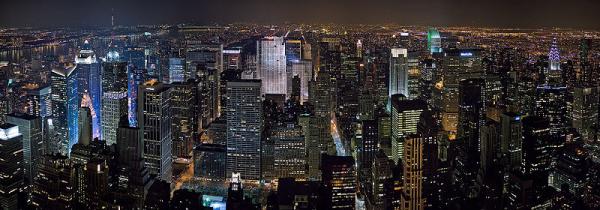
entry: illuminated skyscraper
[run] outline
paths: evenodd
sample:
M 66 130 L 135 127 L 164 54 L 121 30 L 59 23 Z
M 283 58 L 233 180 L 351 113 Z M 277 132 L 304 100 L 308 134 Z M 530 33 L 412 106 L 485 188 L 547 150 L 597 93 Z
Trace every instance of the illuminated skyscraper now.
M 51 154 L 58 153 L 65 155 L 70 154 L 70 149 L 73 144 L 77 143 L 77 122 L 78 112 L 80 104 L 77 98 L 77 85 L 74 72 L 75 67 L 70 67 L 68 68 L 53 68 L 51 76 L 51 89 L 52 111 L 52 119 L 49 120 L 48 124 L 54 131 L 47 145 L 47 153 Z
M 402 210 L 423 210 L 425 206 L 425 199 L 423 196 L 423 155 L 424 139 L 418 136 L 412 135 L 406 136 L 405 144 L 405 148 L 402 160 L 403 173 L 402 177 L 403 181 L 401 200 Z
M 102 93 L 111 92 L 126 92 L 128 87 L 128 67 L 127 62 L 120 62 L 117 58 L 113 57 L 113 58 L 106 61 L 102 63 L 103 68 L 102 69 Z M 119 53 L 112 51 L 114 52 L 109 52 L 109 57 L 111 53 Z M 111 55 L 114 56 L 119 56 L 117 55 Z
M 38 166 L 40 162 L 41 158 L 44 153 L 44 146 L 42 128 L 42 121 L 40 117 L 38 117 L 26 114 L 19 114 L 15 113 L 7 115 L 7 123 L 13 124 L 18 126 L 21 134 L 22 134 L 23 162 L 22 161 L 25 177 L 25 183 L 28 185 L 33 185 L 33 181 L 38 172 Z
M 7 62 L 3 62 L 1 63 L 0 64 L 0 123 L 4 123 L 5 121 L 5 115 L 9 113 L 9 100 L 8 94 L 9 86 L 12 80 L 10 80 L 11 75 L 10 74 L 11 72 L 7 69 L 9 69 L 8 64 Z
M 119 123 L 122 117 L 127 116 L 128 114 L 127 104 L 128 100 L 126 91 L 112 91 L 103 93 L 102 110 L 103 114 L 101 123 L 102 127 L 102 139 L 108 145 L 116 144 L 117 134 L 117 128 L 119 127 Z
M 573 68 L 568 68 L 563 71 L 561 68 L 560 56 L 556 38 L 554 38 L 551 44 L 548 55 L 548 67 L 544 68 L 543 75 L 545 77 L 545 81 L 546 85 L 557 86 L 561 86 L 569 82 L 569 78 L 563 78 L 563 74 L 568 74 L 571 72 L 568 70 Z M 574 80 L 575 75 L 572 76 Z
M 541 85 L 536 88 L 534 112 L 535 115 L 545 118 L 549 120 L 550 126 L 550 130 L 552 134 L 562 134 L 565 130 L 566 126 L 568 126 L 567 119 L 568 121 L 567 110 L 567 104 L 565 100 L 567 93 L 567 88 L 563 86 L 547 85 Z
M 579 81 L 583 83 L 583 85 L 589 85 L 596 84 L 598 80 L 597 76 L 596 78 L 597 73 L 593 71 L 593 66 L 591 62 L 590 61 L 590 52 L 592 49 L 592 40 L 588 38 L 586 38 L 581 40 L 580 48 L 579 59 L 581 70 L 580 74 Z
M 308 152 L 309 178 L 315 180 L 319 180 L 320 176 L 319 165 L 321 161 L 322 154 L 326 153 L 331 155 L 335 154 L 335 147 L 331 133 L 331 114 L 333 111 L 332 100 L 333 102 L 333 94 L 330 74 L 325 71 L 319 71 L 316 80 L 312 80 L 309 84 L 310 92 L 310 103 L 314 105 L 314 115 L 309 118 L 309 122 L 307 127 L 308 131 L 307 142 L 306 146 Z
M 101 118 L 101 105 L 102 96 L 101 69 L 100 65 L 87 39 L 82 46 L 78 54 L 75 59 L 76 66 L 75 72 L 77 80 L 77 100 L 80 102 L 85 93 L 89 94 L 91 102 L 91 105 L 95 111 L 92 117 L 93 138 L 100 138 L 101 130 L 101 126 L 100 122 Z
M 128 99 L 127 95 L 128 85 L 128 66 L 127 62 L 121 61 L 121 58 L 118 52 L 111 46 L 106 59 L 102 64 L 103 65 L 102 72 L 102 110 L 101 123 L 102 129 L 101 134 L 101 138 L 108 145 L 116 144 L 116 135 L 121 117 L 128 115 Z
M 140 88 L 138 99 L 139 103 L 139 110 L 140 127 L 143 131 L 144 135 L 144 156 L 145 164 L 151 174 L 155 174 L 158 178 L 167 182 L 171 182 L 172 168 L 172 157 L 171 120 L 172 116 L 171 107 L 171 89 L 155 80 L 148 80 Z
M 35 87 L 29 88 L 26 87 L 26 100 L 28 104 L 27 110 L 27 114 L 40 117 L 42 119 L 46 119 L 51 116 L 52 112 L 51 101 L 51 86 L 40 87 L 36 85 Z
M 335 97 L 334 94 L 335 94 L 332 90 L 333 87 L 331 74 L 326 71 L 319 71 L 316 76 L 316 80 L 311 81 L 313 85 L 309 85 L 313 92 L 309 92 L 311 104 L 315 106 L 314 111 L 316 117 L 323 117 L 329 119 L 331 118 L 331 114 L 334 110 Z
M 441 101 L 442 117 L 442 126 L 444 131 L 456 132 L 458 127 L 459 89 L 459 84 L 461 80 L 473 78 L 481 78 L 483 74 L 482 58 L 480 49 L 450 49 L 444 52 L 440 75 L 442 78 L 436 80 L 436 89 L 441 91 L 439 97 L 436 99 Z
M 540 186 L 547 186 L 548 182 L 548 175 L 553 158 L 552 155 L 556 152 L 557 148 L 562 142 L 557 137 L 552 135 L 550 127 L 549 121 L 543 118 L 536 116 L 523 117 L 522 126 L 523 124 L 523 135 L 522 150 L 523 156 L 521 166 L 521 173 L 527 175 L 533 176 L 533 189 L 538 192 L 543 188 Z
M 185 59 L 181 58 L 169 58 L 168 81 L 165 81 L 165 83 L 170 84 L 176 82 L 184 82 L 185 80 L 185 70 L 184 72 L 185 64 Z
M 128 102 L 128 117 L 130 126 L 134 127 L 138 127 L 138 121 L 137 116 L 138 110 L 138 87 L 145 81 L 147 64 L 145 51 L 144 47 L 140 47 L 132 46 L 131 43 L 127 43 L 128 46 L 124 49 L 122 56 L 119 57 L 121 61 L 127 62 L 127 80 Z
M 420 57 L 418 53 L 416 52 L 410 52 L 409 54 L 408 52 L 407 75 L 407 81 L 408 85 L 407 92 L 408 93 L 407 97 L 410 99 L 415 99 L 421 96 L 421 87 L 422 83 L 420 79 L 422 78 L 421 75 L 421 69 L 422 67 L 420 61 Z
M 409 97 L 408 84 L 408 57 L 407 59 L 408 54 L 407 49 L 399 48 L 392 48 L 391 51 L 390 56 L 389 85 L 388 96 L 391 100 L 391 96 L 397 94 L 401 94 L 408 98 Z M 391 103 L 388 103 L 388 107 L 391 108 Z
M 500 151 L 505 158 L 509 169 L 517 169 L 521 167 L 522 157 L 522 130 L 521 115 L 516 113 L 508 112 L 502 114 L 501 119 L 500 147 Z
M 302 127 L 293 124 L 289 124 L 285 126 L 278 127 L 271 129 L 270 139 L 271 137 L 274 143 L 274 176 L 277 178 L 288 178 L 290 177 L 298 179 L 306 179 L 306 161 L 305 154 L 306 150 L 305 145 L 305 139 L 303 133 Z
M 127 70 L 128 68 L 128 74 L 127 72 L 128 77 L 127 81 L 128 85 L 127 87 L 128 101 L 128 120 L 131 127 L 138 127 L 138 96 L 139 86 L 141 85 L 145 78 L 143 69 L 138 69 L 133 65 L 129 64 Z
M 360 64 L 363 61 L 358 57 L 350 57 L 350 54 L 343 53 L 341 57 L 341 63 L 340 72 L 341 74 L 340 79 L 336 79 L 336 99 L 335 105 L 338 118 L 337 119 L 342 134 L 341 138 L 346 139 L 352 138 L 353 134 L 352 130 L 355 129 L 355 125 L 352 123 L 356 122 L 356 117 L 360 111 L 360 103 L 359 99 L 360 95 L 360 91 L 357 91 L 360 86 L 359 78 Z
M 441 42 L 441 38 L 438 30 L 434 28 L 430 28 L 427 33 L 427 46 L 431 54 L 436 53 L 441 53 L 442 51 Z
M 286 35 L 284 36 L 285 42 L 285 56 L 287 64 L 288 65 L 295 62 L 299 62 L 304 57 L 303 54 L 304 37 L 300 31 L 288 31 Z
M 572 126 L 574 128 L 582 135 L 582 139 L 586 142 L 590 143 L 594 141 L 594 137 L 597 129 L 599 125 L 598 116 L 599 106 L 598 108 L 599 96 L 599 91 L 598 87 L 575 87 L 573 95 Z
M 258 180 L 261 178 L 261 157 L 261 136 L 263 128 L 263 110 L 261 94 L 261 82 L 258 80 L 241 80 L 227 83 L 227 109 L 226 113 L 227 127 L 227 177 L 234 173 L 240 173 L 243 179 Z
M 552 41 L 552 43 L 548 54 L 549 62 L 549 70 L 552 71 L 558 71 L 561 69 L 560 64 L 560 55 L 556 38 L 555 37 Z
M 18 193 L 20 188 L 23 187 L 23 142 L 22 144 L 23 137 L 17 125 L 9 124 L 0 125 L 0 209 L 16 210 L 18 206 Z
M 171 99 L 172 127 L 171 125 L 172 132 L 173 148 L 172 152 L 173 156 L 185 158 L 191 157 L 194 143 L 194 140 L 197 136 L 198 117 L 197 112 L 198 109 L 197 104 L 198 101 L 197 96 L 197 88 L 198 84 L 192 80 L 185 83 L 175 83 L 171 84 Z
M 403 95 L 392 95 L 391 127 L 392 133 L 392 158 L 396 164 L 402 157 L 404 153 L 404 143 L 406 136 L 417 133 L 417 127 L 420 117 L 421 113 L 427 109 L 427 105 L 424 101 L 418 100 L 405 100 Z
M 262 90 L 263 94 L 280 94 L 287 95 L 286 55 L 285 44 L 283 37 L 273 36 L 268 36 L 257 41 L 257 54 L 259 77 L 262 82 Z
M 242 74 L 243 70 L 230 69 L 226 69 L 228 70 L 223 71 L 220 76 L 219 87 L 218 86 L 220 96 L 222 96 L 220 99 L 220 104 L 222 107 L 220 110 L 221 112 L 219 116 L 224 116 L 225 114 L 225 107 L 227 103 L 226 90 L 227 92 L 227 82 L 230 81 L 236 81 L 242 79 Z M 200 99 L 198 100 L 202 100 L 204 99 Z
M 350 156 L 335 156 L 323 155 L 321 167 L 322 172 L 323 184 L 327 191 L 326 198 L 326 209 L 355 210 L 357 185 L 354 159 Z

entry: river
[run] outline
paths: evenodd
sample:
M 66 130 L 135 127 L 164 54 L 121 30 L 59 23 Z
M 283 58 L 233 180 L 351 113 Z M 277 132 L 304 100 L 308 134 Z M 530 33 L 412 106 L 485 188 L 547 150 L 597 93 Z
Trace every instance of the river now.
M 0 61 L 7 61 L 13 63 L 18 63 L 23 60 L 31 60 L 32 57 L 37 56 L 43 56 L 41 57 L 50 56 L 54 56 L 67 55 L 70 49 L 74 45 L 71 43 L 60 43 L 62 44 L 40 46 L 36 47 L 26 48 L 7 50 L 0 50 Z

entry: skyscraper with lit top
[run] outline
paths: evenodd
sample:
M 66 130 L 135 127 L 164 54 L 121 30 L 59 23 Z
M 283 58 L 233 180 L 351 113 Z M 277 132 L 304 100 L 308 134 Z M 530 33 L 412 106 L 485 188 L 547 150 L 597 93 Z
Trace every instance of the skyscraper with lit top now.
M 93 138 L 100 138 L 101 132 L 101 124 L 100 126 L 101 114 L 102 87 L 101 78 L 101 68 L 94 52 L 91 48 L 89 41 L 87 39 L 82 46 L 75 60 L 76 65 L 75 72 L 77 80 L 77 99 L 79 102 L 86 93 L 90 95 L 91 105 L 95 111 L 94 115 L 92 116 Z M 73 142 L 77 141 L 72 138 Z
M 561 69 L 560 64 L 560 56 L 558 47 L 557 40 L 555 37 L 552 41 L 552 43 L 548 54 L 549 60 L 549 70 L 554 71 L 559 70 Z
M 440 53 L 442 52 L 441 43 L 441 37 L 438 30 L 434 28 L 430 28 L 427 33 L 427 46 L 431 54 L 436 53 Z
M 407 49 L 399 48 L 391 48 L 390 58 L 389 83 L 388 97 L 391 99 L 391 96 L 397 94 L 401 94 L 409 98 L 408 83 L 408 62 L 407 58 L 408 54 Z M 388 104 L 388 111 L 391 106 L 391 101 Z
M 77 122 L 79 106 L 79 103 L 77 99 L 77 82 L 74 71 L 76 67 L 63 68 L 53 68 L 51 75 L 51 90 L 52 112 L 52 119 L 50 119 L 48 123 L 50 128 L 54 131 L 51 135 L 47 144 L 47 153 L 51 154 L 58 153 L 65 155 L 69 154 L 71 146 L 77 142 L 78 127 Z
M 42 156 L 44 152 L 44 146 L 42 128 L 42 118 L 27 114 L 14 113 L 7 115 L 7 123 L 13 124 L 18 126 L 23 138 L 22 137 L 23 145 L 22 143 L 23 153 L 23 162 L 24 176 L 26 184 L 32 185 L 34 178 L 38 171 L 38 165 Z
M 552 41 L 548 54 L 548 67 L 546 71 L 544 71 L 544 72 L 546 79 L 546 83 L 554 85 L 559 85 L 563 83 L 562 79 L 562 75 L 560 59 L 560 54 L 556 38 L 555 37 Z
M 9 124 L 0 125 L 0 209 L 16 210 L 18 206 L 18 193 L 23 184 L 23 148 L 22 141 L 23 137 L 17 125 Z

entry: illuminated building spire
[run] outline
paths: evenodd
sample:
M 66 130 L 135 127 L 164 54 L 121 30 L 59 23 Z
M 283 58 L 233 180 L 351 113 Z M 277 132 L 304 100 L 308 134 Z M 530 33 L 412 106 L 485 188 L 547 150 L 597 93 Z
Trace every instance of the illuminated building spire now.
M 559 50 L 557 44 L 557 40 L 558 39 L 554 38 L 551 45 L 548 55 L 549 59 L 549 66 L 550 70 L 560 70 L 560 57 Z

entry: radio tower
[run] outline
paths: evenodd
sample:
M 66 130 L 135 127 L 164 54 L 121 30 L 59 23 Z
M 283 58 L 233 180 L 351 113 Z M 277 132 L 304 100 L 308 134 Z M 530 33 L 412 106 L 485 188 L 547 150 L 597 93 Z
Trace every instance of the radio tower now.
M 115 26 L 114 23 L 114 8 L 111 8 L 111 39 L 110 43 L 111 47 L 113 45 L 114 37 L 115 36 L 114 33 Z
M 111 27 L 114 28 L 114 9 L 115 8 L 111 9 Z

